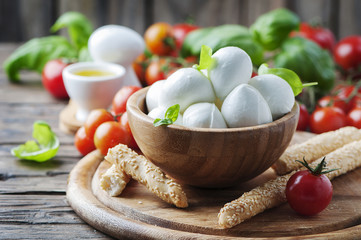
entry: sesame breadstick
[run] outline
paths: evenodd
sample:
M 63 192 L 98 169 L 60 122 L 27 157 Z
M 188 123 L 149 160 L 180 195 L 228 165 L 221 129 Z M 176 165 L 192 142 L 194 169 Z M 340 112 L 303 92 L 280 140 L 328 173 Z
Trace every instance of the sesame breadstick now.
M 303 157 L 309 163 L 310 163 L 343 146 L 344 145 L 354 141 L 361 140 L 361 130 L 354 127 L 344 127 L 337 130 L 324 133 L 316 136 L 302 143 L 293 145 L 287 148 L 285 152 L 282 155 L 275 163 L 272 167 L 278 175 L 283 175 L 297 169 L 302 166 L 294 160 L 298 160 L 302 161 Z
M 115 164 L 118 168 L 122 169 L 125 173 L 145 186 L 163 200 L 176 206 L 180 208 L 184 208 L 188 206 L 186 195 L 183 191 L 181 186 L 177 183 L 171 179 L 167 178 L 163 172 L 159 168 L 149 161 L 142 155 L 139 155 L 125 145 L 120 144 L 110 149 L 109 150 L 107 155 L 105 158 L 106 160 Z
M 118 168 L 114 163 L 101 177 L 100 181 L 100 185 L 104 191 L 105 190 L 110 196 L 114 197 L 115 196 L 119 196 L 126 186 L 127 183 L 129 182 L 131 178 L 122 170 Z
M 287 201 L 285 191 L 288 179 L 297 171 L 295 171 L 286 175 L 280 176 L 273 180 L 269 181 L 263 185 L 243 194 L 241 197 L 225 205 L 220 211 L 218 215 L 218 224 L 224 228 L 230 228 L 266 210 L 267 209 L 275 207 Z M 326 156 L 327 168 L 330 169 L 338 169 L 336 170 L 325 174 L 330 180 L 338 176 L 353 170 L 356 168 L 361 166 L 361 140 L 359 140 L 348 144 L 330 153 Z M 321 162 L 322 158 L 321 158 L 309 165 L 314 168 Z

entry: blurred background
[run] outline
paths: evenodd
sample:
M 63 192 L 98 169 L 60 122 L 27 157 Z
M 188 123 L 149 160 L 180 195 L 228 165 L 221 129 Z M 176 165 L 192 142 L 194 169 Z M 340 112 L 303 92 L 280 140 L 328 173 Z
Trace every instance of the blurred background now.
M 285 7 L 296 13 L 303 21 L 319 23 L 333 31 L 337 39 L 354 34 L 361 34 L 361 0 L 249 0 L 132 0 L 7 0 L 0 0 L 0 42 L 23 42 L 35 37 L 48 36 L 50 27 L 61 14 L 68 11 L 79 11 L 88 17 L 96 28 L 108 24 L 119 24 L 132 28 L 142 35 L 148 26 L 155 22 L 164 21 L 173 24 L 191 20 L 196 24 L 202 27 L 214 26 L 229 23 L 241 24 L 248 27 L 262 14 L 276 8 Z

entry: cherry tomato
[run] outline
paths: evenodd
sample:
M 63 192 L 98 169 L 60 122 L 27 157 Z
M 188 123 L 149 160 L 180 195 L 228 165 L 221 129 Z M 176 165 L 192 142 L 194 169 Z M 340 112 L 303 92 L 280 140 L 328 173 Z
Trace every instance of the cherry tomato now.
M 337 107 L 344 111 L 344 113 L 347 113 L 348 109 L 348 105 L 345 101 L 340 99 L 339 97 L 335 96 L 325 96 L 318 100 L 318 106 L 316 106 L 321 108 L 331 106 Z
M 353 126 L 357 128 L 361 129 L 361 107 L 357 107 L 353 109 L 347 114 L 347 124 L 351 126 Z
M 199 29 L 199 27 L 195 25 L 184 23 L 180 23 L 182 24 L 177 24 L 173 26 L 173 30 L 176 44 L 177 49 L 180 50 L 182 47 L 184 40 L 189 33 L 194 30 Z
M 91 111 L 84 124 L 85 131 L 87 135 L 91 138 L 95 137 L 94 136 L 94 134 L 99 125 L 103 124 L 102 123 L 115 120 L 112 114 L 105 109 L 96 109 Z
M 158 23 L 153 24 L 149 27 L 147 29 L 145 32 L 144 37 L 146 45 L 150 51 L 154 54 L 162 56 L 170 55 L 175 49 L 175 40 L 172 26 L 170 24 L 162 22 L 158 22 Z
M 42 82 L 44 86 L 49 93 L 56 98 L 62 99 L 66 99 L 69 98 L 68 94 L 67 92 L 63 81 L 62 72 L 65 67 L 69 65 L 69 64 L 60 59 L 54 59 L 56 60 L 51 60 L 46 63 L 42 71 Z
M 165 71 L 166 70 L 165 61 L 164 59 L 161 59 L 157 61 L 152 61 L 147 68 L 145 72 L 145 80 L 147 85 L 149 86 L 153 84 L 153 83 L 157 81 L 167 79 Z
M 359 95 L 354 96 L 349 102 L 348 105 L 348 109 L 351 110 L 358 107 L 361 107 L 361 96 Z
M 112 103 L 112 107 L 111 109 L 114 115 L 116 115 L 123 114 L 125 111 L 126 113 L 126 105 L 127 101 L 131 95 L 140 89 L 141 89 L 141 87 L 135 86 L 124 86 L 117 92 L 113 99 Z
M 361 88 L 358 88 L 356 92 L 356 86 L 352 85 L 339 85 L 338 87 L 337 85 L 334 91 L 335 91 L 337 95 L 337 98 L 341 99 L 345 102 L 347 103 L 346 113 L 350 111 L 352 109 L 358 106 L 361 106 Z
M 155 59 L 151 62 L 147 68 L 145 73 L 145 77 L 147 85 L 152 85 L 154 82 L 165 79 L 175 71 L 183 66 L 179 63 L 173 58 L 166 57 L 168 58 L 163 58 Z
M 142 85 L 142 86 L 146 86 L 145 77 L 145 71 L 149 64 L 149 60 L 146 56 L 145 54 L 142 54 L 137 57 L 137 59 L 133 62 L 132 66 L 135 73 L 139 80 Z
M 333 54 L 334 54 L 334 58 L 336 63 L 346 70 L 349 70 L 357 68 L 361 63 L 361 36 L 353 35 L 355 36 L 349 36 L 340 40 L 335 47 Z
M 287 183 L 286 188 L 286 194 L 287 200 L 292 209 L 293 209 L 299 214 L 308 216 L 317 214 L 326 208 L 329 204 L 332 198 L 333 190 L 332 185 L 329 179 L 324 175 L 315 175 L 308 170 L 303 170 L 297 172 L 291 176 Z
M 114 121 L 108 121 L 110 122 L 105 122 L 100 125 L 96 130 L 95 134 L 94 135 L 94 143 L 97 149 L 104 155 L 106 155 L 108 151 L 108 149 L 113 147 L 119 144 L 128 144 L 130 140 L 129 134 L 128 134 L 127 130 L 122 127 L 121 126 L 118 122 Z
M 129 141 L 127 144 L 130 148 L 135 149 L 139 148 L 134 138 L 130 128 L 128 119 L 127 112 L 126 112 L 121 116 L 120 123 L 121 127 L 125 129 L 126 130 L 130 140 Z
M 332 107 L 327 107 L 316 109 L 312 114 L 310 118 L 310 127 L 311 131 L 318 134 L 321 133 L 336 130 L 342 127 L 346 126 L 346 117 L 345 113 L 339 108 L 330 106 Z
M 345 85 L 339 84 L 341 85 L 336 85 L 334 89 L 333 88 L 333 93 L 337 95 L 336 96 L 342 100 L 347 100 L 348 97 L 353 93 L 355 86 L 351 85 Z
M 318 26 L 312 26 L 304 22 L 300 24 L 300 28 L 298 32 L 291 32 L 291 37 L 296 36 L 304 37 L 305 38 L 315 42 L 316 43 L 321 47 L 330 51 L 332 51 L 335 45 L 335 37 L 333 33 L 328 29 Z
M 307 109 L 305 105 L 303 104 L 299 104 L 300 109 L 300 113 L 298 122 L 297 126 L 297 130 L 301 131 L 305 131 L 308 128 L 309 124 L 310 117 Z
M 85 156 L 86 155 L 92 151 L 96 149 L 93 138 L 88 136 L 85 131 L 85 129 L 86 128 L 83 127 L 79 128 L 75 135 L 75 139 L 74 141 L 77 149 L 81 154 Z

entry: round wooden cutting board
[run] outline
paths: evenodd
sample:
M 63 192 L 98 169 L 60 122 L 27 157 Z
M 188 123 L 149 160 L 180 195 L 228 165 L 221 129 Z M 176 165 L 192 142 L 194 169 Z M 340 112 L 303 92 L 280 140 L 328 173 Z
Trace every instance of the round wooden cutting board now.
M 221 229 L 217 223 L 217 214 L 224 204 L 237 198 L 247 191 L 271 179 L 277 177 L 271 168 L 255 179 L 235 187 L 223 189 L 205 189 L 183 186 L 188 198 L 189 207 L 185 209 L 179 209 L 162 201 L 137 182 L 132 180 L 128 184 L 126 188 L 119 197 L 109 197 L 99 186 L 99 179 L 101 175 L 110 165 L 97 150 L 82 158 L 71 172 L 68 181 L 67 198 L 74 211 L 85 221 L 97 229 L 116 238 L 122 239 L 125 237 L 135 239 L 231 239 L 235 238 L 242 239 L 256 238 L 261 239 L 273 239 L 277 238 L 288 239 L 361 239 L 361 168 L 339 177 L 333 180 L 334 194 L 331 203 L 326 210 L 313 217 L 305 217 L 298 215 L 286 204 L 266 211 L 230 229 Z M 300 142 L 313 135 L 306 133 L 296 133 L 293 142 Z

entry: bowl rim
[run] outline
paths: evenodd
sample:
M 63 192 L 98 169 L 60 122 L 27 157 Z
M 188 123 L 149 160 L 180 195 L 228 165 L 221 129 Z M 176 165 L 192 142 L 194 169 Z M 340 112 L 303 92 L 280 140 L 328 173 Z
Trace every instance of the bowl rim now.
M 269 123 L 252 126 L 235 128 L 206 128 L 186 127 L 181 125 L 173 124 L 168 125 L 164 127 L 174 130 L 178 130 L 194 132 L 219 133 L 235 133 L 266 129 L 271 127 L 275 127 L 280 124 L 287 121 L 295 116 L 299 113 L 299 106 L 296 100 L 290 112 L 278 119 Z M 153 124 L 154 119 L 150 117 L 138 107 L 143 99 L 146 108 L 145 100 L 146 94 L 150 87 L 149 86 L 139 90 L 130 96 L 127 102 L 127 111 L 131 112 L 134 116 L 135 115 L 139 118 L 143 119 L 147 124 Z

